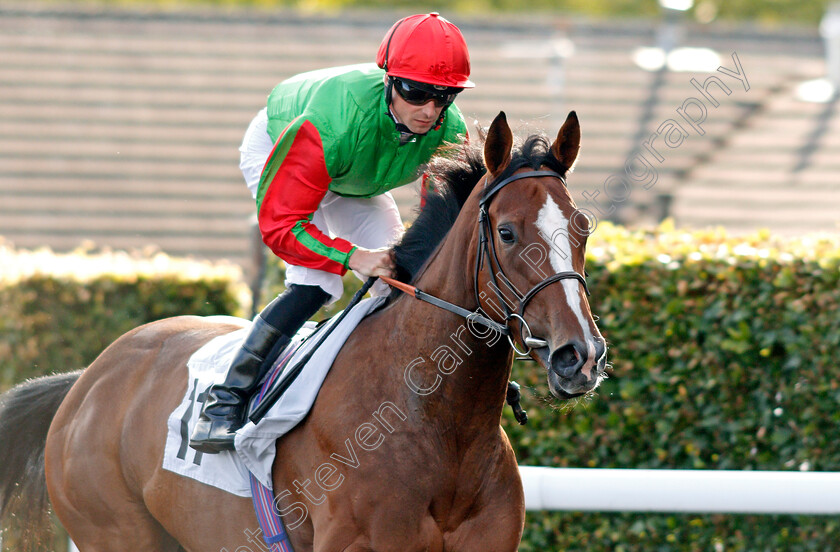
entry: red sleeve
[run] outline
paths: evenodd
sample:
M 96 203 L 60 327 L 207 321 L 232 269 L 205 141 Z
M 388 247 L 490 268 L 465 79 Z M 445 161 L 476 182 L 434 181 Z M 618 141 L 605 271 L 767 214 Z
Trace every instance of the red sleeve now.
M 347 262 L 356 246 L 342 238 L 330 238 L 320 231 L 310 220 L 328 190 L 331 179 L 327 171 L 324 152 L 319 133 L 311 122 L 297 118 L 281 134 L 264 168 L 257 196 L 259 225 L 264 243 L 280 258 L 293 264 L 343 275 L 347 270 Z

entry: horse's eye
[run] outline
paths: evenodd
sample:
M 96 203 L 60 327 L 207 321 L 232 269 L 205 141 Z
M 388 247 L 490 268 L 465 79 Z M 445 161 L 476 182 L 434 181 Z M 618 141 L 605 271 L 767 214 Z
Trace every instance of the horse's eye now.
M 501 227 L 497 230 L 502 241 L 506 243 L 513 243 L 515 240 L 515 235 L 511 229 L 507 227 Z

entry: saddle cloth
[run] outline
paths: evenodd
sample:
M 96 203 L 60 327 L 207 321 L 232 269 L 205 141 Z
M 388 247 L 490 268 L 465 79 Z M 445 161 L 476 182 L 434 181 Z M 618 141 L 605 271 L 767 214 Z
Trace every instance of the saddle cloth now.
M 187 390 L 181 402 L 169 416 L 163 468 L 242 497 L 251 497 L 249 471 L 267 488 L 272 489 L 271 470 L 274 461 L 276 440 L 296 426 L 308 413 L 335 358 L 346 340 L 361 320 L 385 301 L 385 297 L 364 299 L 353 308 L 317 350 L 297 378 L 257 425 L 249 422 L 237 432 L 235 442 L 236 450 L 217 454 L 204 454 L 189 448 L 188 441 L 210 386 L 214 383 L 223 381 L 234 354 L 246 337 L 250 324 L 247 320 L 236 319 L 244 328 L 213 339 L 193 354 L 187 364 L 189 375 Z M 339 316 L 335 316 L 310 337 L 314 324 L 308 323 L 279 358 L 274 368 L 289 369 L 312 348 L 322 331 L 334 324 Z M 273 380 L 274 385 L 284 378 L 282 373 Z M 281 364 L 293 351 L 293 355 L 289 361 Z M 230 322 L 230 317 L 218 317 Z

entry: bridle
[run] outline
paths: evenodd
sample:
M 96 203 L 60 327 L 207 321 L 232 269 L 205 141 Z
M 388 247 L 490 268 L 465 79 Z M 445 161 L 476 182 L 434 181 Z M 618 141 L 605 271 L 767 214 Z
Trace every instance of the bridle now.
M 529 302 L 544 288 L 556 282 L 567 279 L 575 279 L 581 283 L 587 295 L 590 294 L 584 276 L 574 271 L 565 271 L 557 273 L 544 279 L 535 285 L 523 296 L 504 273 L 496 252 L 495 242 L 492 238 L 492 230 L 488 212 L 489 204 L 499 191 L 512 182 L 525 178 L 540 177 L 556 177 L 566 186 L 565 178 L 557 172 L 548 170 L 533 170 L 514 174 L 500 181 L 486 184 L 485 192 L 479 202 L 479 237 L 474 275 L 474 288 L 476 301 L 480 309 L 482 304 L 479 289 L 479 276 L 486 256 L 493 290 L 504 310 L 506 334 L 511 346 L 519 356 L 526 356 L 535 348 L 545 347 L 548 343 L 542 339 L 533 337 L 529 326 L 524 318 L 524 312 Z M 502 294 L 497 277 L 498 276 L 520 303 L 515 313 L 508 308 L 506 299 Z M 511 320 L 518 320 L 520 342 L 528 348 L 524 351 L 519 350 L 512 336 L 510 325 Z
M 522 296 L 504 273 L 498 259 L 488 213 L 489 204 L 500 190 L 512 182 L 526 178 L 551 176 L 559 179 L 565 187 L 566 182 L 563 176 L 557 172 L 545 170 L 533 170 L 514 174 L 497 182 L 486 182 L 484 195 L 479 201 L 479 236 L 474 276 L 474 288 L 479 312 L 473 312 L 426 293 L 413 286 L 399 282 L 390 278 L 381 277 L 390 285 L 416 298 L 459 315 L 470 321 L 486 326 L 506 336 L 515 353 L 521 357 L 526 357 L 533 349 L 548 346 L 544 339 L 534 337 L 524 317 L 524 312 L 529 302 L 544 288 L 556 282 L 567 279 L 579 280 L 588 296 L 589 292 L 584 276 L 574 271 L 564 271 L 545 278 L 534 286 Z M 502 324 L 482 315 L 482 298 L 479 289 L 479 277 L 486 256 L 493 289 L 504 310 L 505 319 Z M 515 312 L 511 312 L 498 284 L 497 275 L 518 300 L 519 305 Z M 519 337 L 526 350 L 522 351 L 518 348 L 512 334 L 510 323 L 514 320 L 519 320 Z
M 385 277 L 379 277 L 390 285 L 416 298 L 466 318 L 468 322 L 478 323 L 506 336 L 511 346 L 520 357 L 525 357 L 534 349 L 548 346 L 544 339 L 534 337 L 523 316 L 526 306 L 537 293 L 552 283 L 566 279 L 577 279 L 589 296 L 589 293 L 584 276 L 574 271 L 564 271 L 546 278 L 531 288 L 524 296 L 520 296 L 509 279 L 505 276 L 497 257 L 487 210 L 490 202 L 500 190 L 510 183 L 524 178 L 550 176 L 558 178 L 566 186 L 563 176 L 553 171 L 531 171 L 515 174 L 498 182 L 485 183 L 485 192 L 479 203 L 479 238 L 474 281 L 478 311 L 474 312 L 426 293 L 413 286 Z M 377 277 L 370 277 L 356 293 L 334 323 L 321 333 L 315 345 L 293 366 L 285 370 L 282 380 L 269 391 L 258 405 L 250 412 L 249 419 L 256 423 L 262 418 L 297 377 L 308 360 L 342 319 L 375 283 Z M 481 295 L 478 290 L 478 282 L 485 255 L 489 260 L 490 277 L 498 300 L 504 305 L 505 317 L 504 323 L 497 322 L 481 314 Z M 527 423 L 527 413 L 520 407 L 520 386 L 510 381 L 505 401 L 513 407 L 515 417 L 520 424 Z M 517 313 L 510 312 L 498 286 L 497 274 L 520 301 Z M 515 319 L 520 320 L 519 336 L 522 343 L 527 349 L 523 352 L 518 349 L 512 335 L 510 322 Z M 523 334 L 523 330 L 527 332 L 527 337 Z

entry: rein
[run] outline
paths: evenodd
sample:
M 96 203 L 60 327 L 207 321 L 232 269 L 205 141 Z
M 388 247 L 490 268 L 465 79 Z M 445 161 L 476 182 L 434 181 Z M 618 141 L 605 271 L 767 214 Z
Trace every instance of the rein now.
M 510 332 L 508 326 L 499 323 L 479 314 L 424 292 L 418 288 L 398 281 L 388 277 L 380 276 L 379 278 L 391 286 L 417 299 L 428 303 L 488 327 L 504 335 L 509 336 Z
M 480 273 L 484 263 L 484 257 L 488 258 L 488 266 L 493 289 L 505 312 L 504 324 L 497 322 L 476 312 L 471 311 L 426 293 L 416 287 L 385 277 L 379 277 L 390 285 L 418 299 L 488 327 L 506 336 L 511 346 L 520 357 L 526 357 L 534 349 L 548 346 L 544 339 L 534 337 L 524 317 L 525 308 L 538 292 L 553 283 L 566 279 L 579 280 L 588 296 L 589 292 L 584 276 L 574 271 L 564 271 L 545 278 L 530 289 L 524 296 L 520 296 L 517 290 L 504 273 L 497 256 L 487 211 L 490 202 L 500 190 L 510 183 L 524 178 L 552 176 L 559 179 L 565 187 L 566 183 L 562 175 L 553 171 L 534 170 L 513 175 L 500 181 L 485 185 L 485 192 L 479 203 L 479 238 L 474 275 L 474 287 L 476 302 L 481 310 L 481 296 L 478 283 Z M 516 312 L 511 312 L 498 284 L 497 274 L 520 302 Z M 509 324 L 512 319 L 519 319 L 519 340 L 527 349 L 523 352 L 517 347 Z M 522 333 L 527 330 L 527 336 Z

